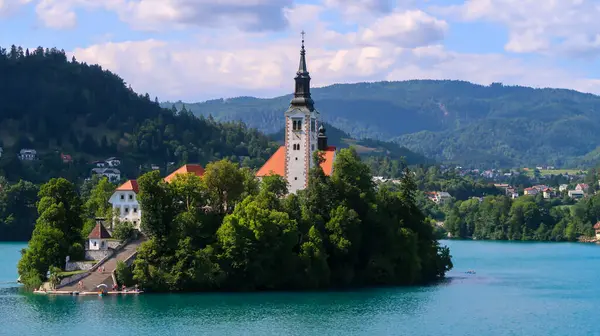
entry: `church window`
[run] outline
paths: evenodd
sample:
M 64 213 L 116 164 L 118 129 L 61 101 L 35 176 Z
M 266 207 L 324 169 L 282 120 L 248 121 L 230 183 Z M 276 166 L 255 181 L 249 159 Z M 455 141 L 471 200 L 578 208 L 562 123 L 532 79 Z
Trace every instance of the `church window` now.
M 297 162 L 298 158 L 298 157 L 296 157 L 295 159 Z
M 120 197 L 121 200 L 124 200 L 125 199 L 125 195 L 121 194 Z
M 315 147 L 314 143 L 313 145 L 312 143 L 311 148 L 314 152 Z
M 313 118 L 311 120 L 311 132 L 315 132 L 316 130 L 316 120 L 317 119 Z
M 130 194 L 129 197 L 130 200 L 133 200 L 133 194 Z
M 293 131 L 300 131 L 302 128 L 302 119 L 293 119 Z
M 299 178 L 295 177 L 294 179 L 297 180 Z

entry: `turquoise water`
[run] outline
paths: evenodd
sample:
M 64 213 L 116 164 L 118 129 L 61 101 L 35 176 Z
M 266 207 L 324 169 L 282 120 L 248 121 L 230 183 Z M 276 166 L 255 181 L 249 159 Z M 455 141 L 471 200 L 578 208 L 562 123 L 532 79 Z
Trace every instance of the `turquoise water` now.
M 310 293 L 204 294 L 183 295 L 171 294 L 142 295 L 138 297 L 48 297 L 22 293 L 13 282 L 16 277 L 15 267 L 23 244 L 0 243 L 0 335 L 61 335 L 97 333 L 118 335 L 412 335 L 452 336 L 457 335 L 519 335 L 534 336 L 600 335 L 596 321 L 600 298 L 600 246 L 583 244 L 509 243 L 466 241 L 444 242 L 450 246 L 456 267 L 444 284 L 417 288 L 391 288 L 346 292 Z M 464 274 L 469 269 L 477 270 L 477 275 Z

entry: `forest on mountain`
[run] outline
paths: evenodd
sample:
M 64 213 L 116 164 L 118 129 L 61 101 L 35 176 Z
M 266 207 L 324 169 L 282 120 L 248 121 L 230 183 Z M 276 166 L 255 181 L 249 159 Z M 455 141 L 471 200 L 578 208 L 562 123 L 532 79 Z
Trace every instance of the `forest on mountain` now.
M 70 61 L 63 50 L 38 48 L 32 51 L 15 46 L 6 49 L 0 47 L 0 72 L 2 76 L 0 83 L 0 99 L 2 106 L 0 117 L 0 147 L 4 148 L 0 162 L 0 174 L 12 181 L 23 179 L 36 183 L 46 182 L 50 177 L 62 176 L 72 180 L 89 176 L 91 167 L 88 162 L 114 156 L 119 157 L 123 163 L 119 168 L 124 175 L 133 177 L 139 174 L 139 166 L 143 164 L 157 164 L 163 167 L 168 161 L 177 164 L 192 162 L 204 164 L 211 161 L 225 158 L 251 166 L 260 166 L 272 153 L 277 145 L 259 131 L 247 127 L 240 122 L 219 123 L 209 118 L 197 118 L 188 112 L 161 108 L 156 97 L 153 101 L 148 94 L 141 95 L 136 93 L 118 76 L 97 66 L 79 62 L 73 57 Z M 37 150 L 39 159 L 33 162 L 22 162 L 16 156 L 23 147 Z M 66 164 L 60 159 L 60 153 L 70 154 L 74 161 Z
M 313 89 L 312 95 L 324 121 L 358 139 L 367 138 L 395 142 L 427 157 L 441 161 L 473 166 L 519 167 L 524 166 L 551 165 L 559 167 L 591 166 L 600 162 L 600 133 L 596 131 L 600 126 L 600 96 L 562 89 L 538 89 L 516 86 L 506 86 L 499 83 L 484 86 L 462 81 L 436 80 L 413 80 L 401 82 L 387 82 L 340 84 Z M 196 115 L 212 115 L 215 119 L 225 121 L 240 120 L 250 126 L 271 134 L 278 131 L 283 117 L 281 111 L 285 110 L 291 95 L 268 99 L 245 97 L 213 100 L 205 102 L 185 105 Z

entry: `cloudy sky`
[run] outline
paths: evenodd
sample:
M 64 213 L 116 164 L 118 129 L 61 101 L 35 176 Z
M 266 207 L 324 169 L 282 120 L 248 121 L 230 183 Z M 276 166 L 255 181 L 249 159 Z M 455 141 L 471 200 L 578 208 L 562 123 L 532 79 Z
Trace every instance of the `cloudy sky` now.
M 293 88 L 292 80 L 297 66 L 301 31 L 305 29 L 308 64 L 315 86 L 364 81 L 422 79 L 461 79 L 483 84 L 499 82 L 539 87 L 559 87 L 600 94 L 600 1 L 594 0 L 0 0 L 0 46 L 20 45 L 24 47 L 56 47 L 76 56 L 77 60 L 100 64 L 123 77 L 137 92 L 148 92 L 162 100 L 198 101 L 215 98 L 248 95 L 267 97 L 289 93 Z

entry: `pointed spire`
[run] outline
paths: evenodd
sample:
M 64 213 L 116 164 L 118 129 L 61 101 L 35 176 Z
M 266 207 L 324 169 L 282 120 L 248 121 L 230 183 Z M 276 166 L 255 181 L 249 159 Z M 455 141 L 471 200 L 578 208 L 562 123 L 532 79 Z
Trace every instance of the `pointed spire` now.
M 304 43 L 304 38 L 305 32 L 303 31 L 301 32 L 302 38 L 302 42 L 300 54 L 300 58 L 299 67 L 295 79 L 295 88 L 294 97 L 291 102 L 291 105 L 296 106 L 304 106 L 308 107 L 310 111 L 314 111 L 314 103 L 311 98 L 310 91 L 310 78 L 306 63 L 306 53 Z
M 305 54 L 306 54 L 305 49 L 304 43 L 305 41 L 304 39 L 305 33 L 303 30 L 301 33 L 302 37 L 302 41 L 300 55 L 301 55 L 300 60 L 299 67 L 297 73 L 299 75 L 308 75 L 308 71 L 307 70 Z

